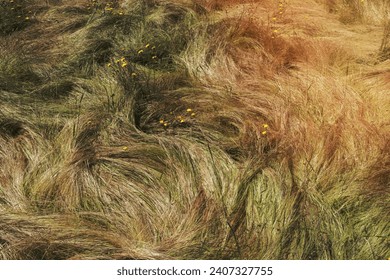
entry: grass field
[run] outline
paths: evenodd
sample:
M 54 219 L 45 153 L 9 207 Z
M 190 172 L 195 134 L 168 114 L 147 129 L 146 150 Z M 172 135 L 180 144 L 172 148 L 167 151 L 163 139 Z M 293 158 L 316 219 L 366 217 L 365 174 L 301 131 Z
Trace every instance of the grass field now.
M 0 259 L 386 259 L 390 257 L 390 2 L 386 0 L 270 0 L 257 1 L 221 0 L 131 0 L 120 1 L 0 0 Z

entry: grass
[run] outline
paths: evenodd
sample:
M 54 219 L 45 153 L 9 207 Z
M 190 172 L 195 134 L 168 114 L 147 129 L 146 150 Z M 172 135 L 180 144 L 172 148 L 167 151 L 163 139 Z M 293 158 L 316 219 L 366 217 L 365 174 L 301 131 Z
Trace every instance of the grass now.
M 1 2 L 0 87 L 0 258 L 5 259 L 384 259 L 389 257 L 388 241 L 389 231 L 389 119 L 387 25 L 377 26 L 379 21 L 369 21 L 373 7 L 382 7 L 380 1 L 365 5 L 359 22 L 347 20 L 338 9 L 339 5 L 361 5 L 352 1 L 327 1 L 328 9 L 313 1 L 265 1 L 259 4 L 248 1 L 167 1 L 133 0 L 111 3 L 107 1 L 70 1 L 64 4 L 44 1 Z M 345 42 L 359 39 L 363 35 L 351 28 L 362 24 L 384 36 L 376 47 L 363 42 L 350 48 Z M 301 21 L 299 8 L 314 4 L 329 27 Z M 1 16 L 15 5 L 24 5 L 20 9 L 34 11 L 28 24 Z M 245 16 L 239 10 L 254 6 L 256 11 Z
M 390 20 L 389 20 L 385 23 L 384 28 L 382 42 L 380 48 L 380 55 L 383 60 L 386 60 L 390 54 Z
M 389 1 L 383 0 L 374 0 L 370 1 L 364 0 L 319 0 L 324 2 L 330 12 L 339 14 L 340 21 L 346 24 L 350 23 L 363 22 L 373 22 L 378 23 L 382 22 L 388 18 Z

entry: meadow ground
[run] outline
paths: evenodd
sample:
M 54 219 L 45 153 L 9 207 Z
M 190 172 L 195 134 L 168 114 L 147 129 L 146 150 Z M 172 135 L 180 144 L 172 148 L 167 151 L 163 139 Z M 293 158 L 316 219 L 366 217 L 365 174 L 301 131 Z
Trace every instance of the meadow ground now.
M 0 259 L 388 259 L 390 252 L 390 0 L 274 0 L 253 1 L 225 0 L 130 0 L 120 1 L 0 0 Z

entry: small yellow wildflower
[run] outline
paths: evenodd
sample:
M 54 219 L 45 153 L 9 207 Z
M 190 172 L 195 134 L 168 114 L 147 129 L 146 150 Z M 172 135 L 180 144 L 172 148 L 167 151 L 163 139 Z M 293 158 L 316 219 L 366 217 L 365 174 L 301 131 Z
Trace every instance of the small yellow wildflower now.
M 267 124 L 263 124 L 263 125 L 264 128 L 268 128 L 270 126 Z
M 167 122 L 166 122 L 164 123 L 164 127 L 166 127 L 170 124 Z
M 111 63 L 109 63 L 108 62 L 107 67 L 111 67 Z
M 192 110 L 193 109 L 189 108 L 185 111 L 190 112 L 192 112 Z
M 191 113 L 191 117 L 195 117 L 196 114 L 195 113 Z
M 122 149 L 124 151 L 128 150 L 128 147 L 127 146 L 123 146 Z
M 181 118 L 180 123 L 184 123 L 185 121 L 186 120 L 182 119 Z
M 123 68 L 127 66 L 129 64 L 127 62 L 123 62 L 121 65 Z
M 162 119 L 158 122 L 161 124 L 165 123 L 164 122 L 164 120 Z
M 262 131 L 261 133 L 262 135 L 266 135 L 267 133 L 267 131 Z
M 141 50 L 138 51 L 138 54 L 141 54 L 145 51 L 141 49 Z
M 149 43 L 145 45 L 145 48 L 149 48 L 150 44 Z

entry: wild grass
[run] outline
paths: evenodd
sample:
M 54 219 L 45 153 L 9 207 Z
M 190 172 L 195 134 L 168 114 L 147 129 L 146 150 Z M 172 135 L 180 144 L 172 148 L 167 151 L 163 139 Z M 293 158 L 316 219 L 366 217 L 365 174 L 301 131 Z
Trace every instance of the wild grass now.
M 2 16 L 0 20 L 0 36 L 4 36 L 23 29 L 27 27 L 31 22 L 31 17 L 32 11 L 28 9 L 32 1 L 23 1 L 19 0 L 11 1 L 6 1 L 4 0 L 0 2 L 0 12 Z
M 380 53 L 381 59 L 385 60 L 388 59 L 388 58 L 390 54 L 390 20 L 389 20 L 385 23 L 384 27 L 382 40 L 380 48 Z
M 338 13 L 342 22 L 348 24 L 348 23 L 365 22 L 374 22 L 378 24 L 383 22 L 384 20 L 388 19 L 390 6 L 388 0 L 374 0 L 370 1 L 364 0 L 326 0 L 323 1 L 326 5 L 329 11 L 334 13 Z
M 378 58 L 375 65 L 361 65 L 361 57 L 336 40 L 306 36 L 285 36 L 283 31 L 291 24 L 287 19 L 272 24 L 235 16 L 213 17 L 218 8 L 233 9 L 243 1 L 164 1 L 132 0 L 113 3 L 106 1 L 75 1 L 64 4 L 38 1 L 29 2 L 29 8 L 40 10 L 33 17 L 34 24 L 17 28 L 5 25 L 11 31 L 4 33 L 0 48 L 0 258 L 6 259 L 388 259 L 389 214 L 389 100 L 386 57 Z

